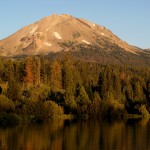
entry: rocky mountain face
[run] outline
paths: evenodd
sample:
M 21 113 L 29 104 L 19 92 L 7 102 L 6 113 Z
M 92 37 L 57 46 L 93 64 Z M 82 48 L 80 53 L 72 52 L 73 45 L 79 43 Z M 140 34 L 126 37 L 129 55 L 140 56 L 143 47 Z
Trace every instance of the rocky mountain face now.
M 146 49 L 144 50 L 150 53 L 150 48 Z
M 146 61 L 145 64 L 150 61 L 150 52 L 142 50 L 134 46 L 128 44 L 120 39 L 109 30 L 104 27 L 90 22 L 83 19 L 76 18 L 67 14 L 59 15 L 54 14 L 48 17 L 46 17 L 35 23 L 27 26 L 18 31 L 12 35 L 0 41 L 0 56 L 4 56 L 11 57 L 25 55 L 41 55 L 39 54 L 47 55 L 51 53 L 64 52 L 69 51 L 75 54 L 79 53 L 87 56 L 86 60 L 87 59 L 91 59 L 91 61 L 99 61 L 99 59 L 108 59 L 108 61 L 110 57 L 112 61 L 118 61 L 118 62 L 131 60 L 132 61 L 135 59 L 140 62 Z M 79 57 L 83 57 L 80 54 Z

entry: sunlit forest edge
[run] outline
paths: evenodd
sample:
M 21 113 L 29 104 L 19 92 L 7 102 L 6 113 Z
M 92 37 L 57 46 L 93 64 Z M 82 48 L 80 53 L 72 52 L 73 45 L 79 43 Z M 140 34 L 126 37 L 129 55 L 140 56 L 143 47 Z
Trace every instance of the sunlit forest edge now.
M 93 118 L 108 119 L 112 120 L 117 119 L 122 119 L 126 117 L 139 117 L 144 118 L 149 117 L 150 107 L 150 67 L 143 67 L 124 65 L 104 65 L 94 62 L 88 62 L 74 59 L 70 55 L 66 55 L 63 59 L 47 59 L 43 56 L 32 56 L 21 59 L 12 59 L 0 58 L 0 125 L 4 126 L 8 125 L 12 125 L 24 122 L 43 122 L 51 118 L 68 118 L 73 116 L 80 117 L 88 117 Z

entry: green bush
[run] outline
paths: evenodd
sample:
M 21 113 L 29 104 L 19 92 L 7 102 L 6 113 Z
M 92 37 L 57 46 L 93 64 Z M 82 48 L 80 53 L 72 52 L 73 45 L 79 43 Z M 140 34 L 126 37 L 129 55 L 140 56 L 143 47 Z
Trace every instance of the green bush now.
M 114 100 L 111 101 L 103 102 L 102 101 L 100 109 L 99 116 L 105 119 L 105 118 L 108 119 L 112 120 L 117 119 L 119 119 L 123 117 L 123 114 L 125 114 L 125 109 L 123 104 L 121 104 Z
M 44 109 L 46 113 L 46 114 L 48 117 L 49 118 L 54 118 L 60 116 L 64 114 L 64 112 L 63 108 L 55 103 L 56 102 L 51 101 L 48 101 L 44 102 L 43 106 L 44 104 Z
M 145 105 L 141 105 L 139 109 L 139 110 L 144 118 L 149 118 L 150 116 L 149 112 L 147 111 L 149 110 L 147 110 Z
M 10 100 L 4 95 L 0 95 L 0 112 L 7 111 L 5 112 L 14 111 L 15 107 L 14 102 Z
M 42 84 L 38 87 L 34 87 L 27 89 L 23 91 L 23 95 L 25 99 L 30 99 L 31 101 L 35 101 L 42 100 L 42 101 L 48 98 L 49 92 L 50 92 L 50 88 L 47 86 Z

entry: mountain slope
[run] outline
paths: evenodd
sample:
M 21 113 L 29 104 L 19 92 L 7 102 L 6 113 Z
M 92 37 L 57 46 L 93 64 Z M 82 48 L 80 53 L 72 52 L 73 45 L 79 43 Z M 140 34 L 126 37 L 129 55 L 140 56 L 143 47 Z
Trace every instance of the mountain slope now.
M 120 39 L 109 30 L 104 27 L 98 25 L 90 22 L 83 19 L 76 18 L 72 16 L 64 14 L 62 15 L 58 15 L 54 14 L 54 15 L 44 18 L 39 21 L 25 27 L 15 33 L 7 38 L 0 41 L 0 56 L 9 56 L 32 55 L 37 55 L 42 54 L 46 55 L 52 52 L 54 53 L 58 52 L 69 51 L 76 52 L 80 51 L 84 49 L 86 52 L 87 48 L 89 51 L 93 49 L 99 51 L 103 54 L 114 55 L 113 57 L 119 57 L 120 61 L 122 55 L 131 55 L 138 58 L 143 57 L 149 60 L 150 56 L 149 52 L 140 49 L 134 46 L 129 45 L 125 42 Z

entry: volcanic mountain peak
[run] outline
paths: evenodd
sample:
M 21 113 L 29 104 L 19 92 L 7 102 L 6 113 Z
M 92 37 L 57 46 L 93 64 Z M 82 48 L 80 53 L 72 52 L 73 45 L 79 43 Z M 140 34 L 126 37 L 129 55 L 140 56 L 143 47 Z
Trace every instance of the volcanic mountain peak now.
M 95 24 L 90 22 L 83 19 L 76 18 L 70 15 L 66 14 L 59 15 L 55 14 L 44 18 L 39 21 L 25 27 L 15 33 L 7 38 L 0 41 L 0 55 L 5 56 L 9 56 L 24 55 L 47 54 L 51 52 L 56 52 L 72 50 L 76 50 L 76 47 L 80 47 L 80 45 L 91 46 L 97 47 L 103 49 L 107 49 L 105 50 L 110 51 L 114 50 L 114 45 L 119 47 L 124 51 L 125 51 L 138 55 L 138 53 L 139 49 L 135 47 L 129 45 L 125 42 L 124 42 L 116 36 L 110 31 L 104 27 Z

